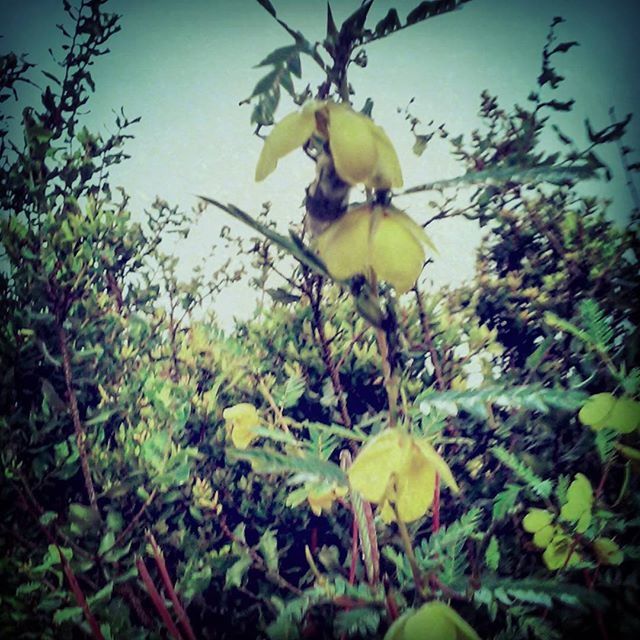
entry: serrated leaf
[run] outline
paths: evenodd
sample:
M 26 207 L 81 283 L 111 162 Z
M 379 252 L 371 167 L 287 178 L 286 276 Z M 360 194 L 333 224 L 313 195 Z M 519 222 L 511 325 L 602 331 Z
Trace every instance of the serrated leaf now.
M 233 587 L 240 587 L 247 572 L 251 564 L 251 558 L 247 555 L 237 560 L 226 572 L 225 581 L 225 589 Z
M 87 602 L 90 607 L 92 607 L 96 604 L 101 602 L 110 600 L 112 595 L 114 584 L 112 580 L 95 594 L 87 599 Z
M 276 390 L 274 394 L 274 399 L 277 405 L 284 409 L 290 408 L 296 405 L 298 401 L 304 394 L 306 387 L 306 380 L 301 376 L 294 375 L 288 378 L 284 386 Z
M 498 540 L 496 536 L 492 536 L 486 550 L 484 560 L 487 567 L 493 571 L 497 571 L 499 565 L 500 559 L 500 550 Z
M 79 622 L 83 614 L 82 607 L 76 606 L 59 609 L 53 614 L 53 620 L 54 624 L 59 625 L 69 621 Z
M 516 504 L 521 489 L 518 485 L 512 484 L 507 484 L 506 488 L 495 496 L 492 509 L 492 521 L 499 521 L 510 515 Z
M 333 463 L 308 456 L 304 457 L 291 455 L 285 455 L 263 448 L 259 449 L 237 450 L 238 449 L 229 450 L 227 454 L 229 458 L 249 461 L 257 473 L 303 473 L 308 474 L 309 478 L 324 480 L 346 486 L 346 476 L 339 466 Z
M 277 572 L 279 563 L 278 556 L 278 547 L 276 535 L 272 530 L 267 529 L 261 537 L 258 547 L 266 563 L 268 569 L 272 572 Z

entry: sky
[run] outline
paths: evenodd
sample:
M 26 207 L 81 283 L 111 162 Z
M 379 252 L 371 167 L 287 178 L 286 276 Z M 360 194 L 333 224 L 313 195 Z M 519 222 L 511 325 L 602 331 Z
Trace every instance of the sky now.
M 271 214 L 282 231 L 302 218 L 304 190 L 314 177 L 313 164 L 297 151 L 282 161 L 273 175 L 259 185 L 252 180 L 262 141 L 252 134 L 251 107 L 239 105 L 265 71 L 254 66 L 275 48 L 292 43 L 290 37 L 255 0 L 112 0 L 106 7 L 120 14 L 122 30 L 110 42 L 111 53 L 97 60 L 92 73 L 97 87 L 84 121 L 91 130 L 113 131 L 113 110 L 123 107 L 127 116 L 142 118 L 125 150 L 133 157 L 111 171 L 111 183 L 129 191 L 134 212 L 150 206 L 156 195 L 187 210 L 197 202 L 197 193 L 232 203 L 255 215 L 266 200 L 272 203 Z M 581 44 L 556 60 L 556 68 L 566 79 L 554 97 L 577 100 L 572 113 L 556 118 L 564 131 L 585 141 L 584 119 L 589 117 L 596 129 L 610 125 L 608 110 L 613 105 L 619 117 L 637 110 L 640 100 L 640 46 L 637 39 L 640 5 L 631 0 L 473 0 L 460 10 L 421 23 L 367 47 L 368 64 L 365 70 L 355 67 L 349 77 L 356 92 L 354 102 L 360 108 L 368 96 L 374 101 L 374 119 L 385 128 L 398 151 L 407 187 L 461 173 L 442 145 L 434 144 L 419 158 L 412 153 L 413 138 L 402 111 L 413 97 L 411 112 L 424 122 L 444 123 L 453 134 L 468 134 L 478 125 L 479 94 L 485 89 L 498 97 L 503 108 L 525 103 L 540 70 L 542 49 L 551 19 L 558 14 L 567 20 L 558 30 L 559 41 L 576 40 Z M 63 20 L 62 3 L 52 0 L 0 0 L 0 49 L 28 53 L 30 61 L 49 67 L 48 47 L 58 48 L 61 40 L 54 24 Z M 472 222 L 457 219 L 432 225 L 428 230 L 439 250 L 425 277 L 430 286 L 459 283 L 471 277 L 480 233 Z M 180 258 L 180 274 L 185 280 L 210 251 L 225 224 L 237 232 L 246 232 L 222 212 L 208 209 L 188 239 L 171 246 Z M 279 16 L 313 42 L 324 38 L 326 3 L 320 0 L 272 0 Z M 256 306 L 249 289 L 236 285 L 219 295 L 213 306 L 223 325 L 230 328 L 233 316 L 248 317 Z M 623 221 L 632 205 L 621 178 L 609 183 L 589 183 L 590 192 L 614 200 L 609 215 Z M 402 18 L 419 2 L 375 0 L 367 25 L 374 25 L 393 6 Z M 433 215 L 429 193 L 396 201 L 421 222 Z M 331 2 L 336 22 L 342 22 L 360 3 L 356 0 L 336 0 Z M 310 60 L 303 59 L 303 80 L 315 87 L 321 79 Z M 619 176 L 621 163 L 613 150 L 605 158 Z M 640 140 L 640 124 L 635 118 L 628 141 Z M 277 114 L 278 119 L 294 108 L 285 98 Z M 209 268 L 227 258 L 219 251 Z

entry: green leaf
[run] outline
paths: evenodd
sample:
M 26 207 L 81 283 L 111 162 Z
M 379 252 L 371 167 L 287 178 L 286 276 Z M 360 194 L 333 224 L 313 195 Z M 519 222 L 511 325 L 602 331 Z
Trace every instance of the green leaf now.
M 56 520 L 58 516 L 57 512 L 51 511 L 46 511 L 39 517 L 39 521 L 42 525 L 47 526 Z
M 279 234 L 269 227 L 260 223 L 251 216 L 245 212 L 231 204 L 225 205 L 213 199 L 203 196 L 199 196 L 202 200 L 219 208 L 241 221 L 260 233 L 264 236 L 289 253 L 301 263 L 308 267 L 313 271 L 329 278 L 330 276 L 321 260 L 309 249 L 300 241 L 296 241 L 295 236 L 290 239 Z
M 526 484 L 532 492 L 544 499 L 549 498 L 553 489 L 553 484 L 549 479 L 544 480 L 538 476 L 523 462 L 514 454 L 501 447 L 497 446 L 492 448 L 490 451 L 500 462 L 512 470 L 516 476 Z
M 306 387 L 306 382 L 303 376 L 294 375 L 288 378 L 284 386 L 276 389 L 273 395 L 277 405 L 284 409 L 288 409 L 296 405 L 298 401 L 304 394 Z
M 257 65 L 257 67 L 280 64 L 285 62 L 294 55 L 298 55 L 298 47 L 295 45 L 288 45 L 290 46 L 281 47 L 273 51 Z
M 509 182 L 529 183 L 546 182 L 561 185 L 571 181 L 593 177 L 595 173 L 592 167 L 585 165 L 562 166 L 535 165 L 528 167 L 504 167 L 493 168 L 481 171 L 471 172 L 455 178 L 439 180 L 406 189 L 401 195 L 425 191 L 439 190 L 455 186 L 478 184 L 486 184 L 497 185 Z
M 377 610 L 370 607 L 361 607 L 345 611 L 339 611 L 334 618 L 334 637 L 358 637 L 363 638 L 370 637 L 374 637 L 380 622 L 380 614 Z
M 278 572 L 278 545 L 276 536 L 272 530 L 267 529 L 261 537 L 258 547 L 266 563 L 268 570 L 274 573 Z
M 95 604 L 102 602 L 111 600 L 114 585 L 113 581 L 111 581 L 101 589 L 95 594 L 87 599 L 87 603 L 91 609 Z
M 165 457 L 168 453 L 171 441 L 168 431 L 162 430 L 154 433 L 141 445 L 141 453 L 143 460 L 152 466 L 155 471 L 160 473 L 164 470 L 166 463 Z
M 383 19 L 379 21 L 375 28 L 374 32 L 376 36 L 381 37 L 385 36 L 401 27 L 401 23 L 396 9 L 392 8 L 388 12 Z
M 115 542 L 115 536 L 113 531 L 108 531 L 103 537 L 100 544 L 98 551 L 98 555 L 102 556 L 105 553 L 112 548 Z
M 82 618 L 83 612 L 81 607 L 76 606 L 59 609 L 55 612 L 53 616 L 53 620 L 54 624 L 58 625 L 71 621 L 78 623 Z
M 520 409 L 538 411 L 542 413 L 548 413 L 553 409 L 572 411 L 581 406 L 587 396 L 584 392 L 559 388 L 546 388 L 539 385 L 524 385 L 513 387 L 505 387 L 495 386 L 484 388 L 460 391 L 440 391 L 433 389 L 429 389 L 420 394 L 416 400 L 419 405 L 420 411 L 425 415 L 429 415 L 432 409 L 445 415 L 454 415 L 459 410 L 463 410 L 475 417 L 483 420 L 488 418 L 487 404 L 511 410 Z
M 239 559 L 227 570 L 225 580 L 225 589 L 233 587 L 240 587 L 245 576 L 251 564 L 251 559 L 247 554 Z
M 249 461 L 256 472 L 265 474 L 274 473 L 303 473 L 308 474 L 309 478 L 322 479 L 335 482 L 342 485 L 346 485 L 346 476 L 339 466 L 333 463 L 308 456 L 302 457 L 281 454 L 264 448 L 244 450 L 232 449 L 227 452 L 229 459 L 239 459 Z
M 486 550 L 484 560 L 487 567 L 493 571 L 497 571 L 499 566 L 500 558 L 500 550 L 498 540 L 496 536 L 492 536 Z
M 276 11 L 272 4 L 269 0 L 257 0 L 258 3 L 275 18 L 276 16 Z
M 515 507 L 521 488 L 520 486 L 513 484 L 507 484 L 505 489 L 497 494 L 494 499 L 492 510 L 492 521 L 498 521 L 502 520 L 512 513 Z
M 73 503 L 69 505 L 69 519 L 77 528 L 80 532 L 84 532 L 94 528 L 100 524 L 100 517 L 91 507 L 77 503 Z
M 250 98 L 270 91 L 277 82 L 280 70 L 276 68 L 268 73 L 259 80 L 255 86 L 251 95 Z

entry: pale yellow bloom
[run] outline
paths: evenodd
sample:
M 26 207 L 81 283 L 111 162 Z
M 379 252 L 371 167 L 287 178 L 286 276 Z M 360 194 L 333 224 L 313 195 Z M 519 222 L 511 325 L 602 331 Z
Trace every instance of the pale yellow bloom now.
M 306 143 L 314 134 L 328 141 L 336 172 L 344 182 L 352 185 L 363 184 L 372 189 L 388 189 L 402 186 L 403 182 L 401 168 L 394 148 L 386 133 L 368 117 L 355 111 L 345 103 L 337 104 L 331 101 L 311 101 L 304 106 L 302 110 L 289 114 L 275 125 L 265 142 L 256 168 L 255 179 L 260 182 L 275 169 L 280 158 Z
M 414 286 L 423 266 L 425 258 L 425 245 L 434 248 L 423 228 L 412 220 L 407 214 L 393 207 L 372 207 L 365 205 L 351 209 L 318 237 L 316 245 L 319 254 L 326 264 L 331 275 L 338 280 L 344 280 L 359 274 L 367 274 L 372 270 L 379 279 L 387 281 L 401 294 Z
M 370 439 L 357 456 L 347 473 L 352 487 L 368 501 L 374 503 L 383 503 L 383 517 L 388 520 L 392 520 L 392 513 L 387 503 L 394 503 L 400 518 L 407 523 L 423 516 L 432 504 L 434 497 L 436 472 L 445 484 L 456 494 L 459 490 L 448 466 L 427 440 L 423 438 L 416 438 L 398 429 L 388 429 Z
M 260 418 L 255 407 L 248 403 L 241 403 L 234 406 L 227 408 L 223 411 L 223 417 L 226 422 L 227 432 L 236 448 L 241 449 L 245 449 L 258 437 L 255 433 L 255 427 L 260 426 Z

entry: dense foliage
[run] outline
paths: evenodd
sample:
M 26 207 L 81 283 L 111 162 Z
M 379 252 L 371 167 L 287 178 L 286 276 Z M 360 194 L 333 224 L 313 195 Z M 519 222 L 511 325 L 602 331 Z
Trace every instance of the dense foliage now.
M 453 0 L 422 2 L 402 20 L 393 8 L 377 25 L 366 25 L 371 2 L 365 2 L 338 28 L 329 9 L 326 40 L 314 45 L 282 20 L 268 0 L 258 1 L 294 40 L 260 62 L 269 69 L 249 97 L 257 132 L 271 125 L 283 91 L 299 106 L 314 97 L 312 123 L 295 144 L 265 141 L 274 157 L 302 146 L 318 163 L 323 152 L 335 163 L 341 200 L 358 181 L 367 185 L 355 227 L 382 206 L 387 225 L 367 268 L 351 262 L 342 278 L 328 242 L 315 246 L 300 228 L 281 235 L 267 209 L 255 217 L 207 196 L 192 214 L 159 200 L 145 213 L 131 213 L 126 193 L 111 191 L 109 167 L 126 159 L 123 147 L 134 123 L 121 111 L 108 138 L 83 128 L 81 111 L 94 89 L 90 66 L 119 27 L 118 17 L 104 10 L 105 0 L 81 0 L 76 7 L 65 1 L 67 22 L 59 26 L 67 40 L 57 73 L 46 72 L 40 104 L 24 106 L 20 144 L 0 114 L 2 262 L 0 278 L 0 421 L 2 470 L 0 532 L 0 633 L 7 638 L 472 638 L 638 637 L 639 629 L 638 446 L 640 375 L 638 364 L 638 207 L 623 228 L 610 222 L 604 202 L 586 195 L 582 180 L 609 174 L 597 153 L 600 146 L 616 143 L 633 189 L 632 151 L 621 143 L 629 117 L 596 132 L 588 122 L 585 149 L 557 127 L 573 103 L 554 97 L 562 78 L 554 68 L 574 43 L 556 41 L 559 18 L 552 25 L 535 91 L 510 112 L 486 93 L 481 100 L 482 127 L 465 137 L 429 127 L 407 112 L 417 155 L 439 139 L 449 144 L 462 169 L 460 178 L 395 190 L 401 176 L 387 162 L 392 151 L 372 123 L 371 100 L 359 116 L 340 103 L 354 101 L 347 74 L 351 63 L 366 66 L 365 46 L 464 4 Z M 217 206 L 257 230 L 249 242 L 225 233 L 224 241 L 252 259 L 254 287 L 271 295 L 272 303 L 227 335 L 217 327 L 212 311 L 216 293 L 244 276 L 233 261 L 209 277 L 199 270 L 188 283 L 175 276 L 176 259 L 164 254 L 161 241 L 170 233 L 185 234 L 204 206 Z M 390 262 L 385 237 L 421 256 L 428 241 L 389 202 L 417 202 L 425 229 L 457 215 L 476 220 L 485 232 L 473 281 L 459 288 L 426 292 L 403 261 Z M 361 180 L 337 132 L 345 119 L 387 163 L 363 169 Z M 35 76 L 25 56 L 2 55 L 0 101 L 19 100 L 20 88 Z M 301 60 L 320 66 L 326 79 L 316 92 L 304 87 Z M 347 233 L 339 206 L 322 233 Z M 559 135 L 554 151 L 539 142 L 552 129 Z M 307 128 L 306 114 L 289 120 Z M 319 202 L 308 189 L 308 210 Z

